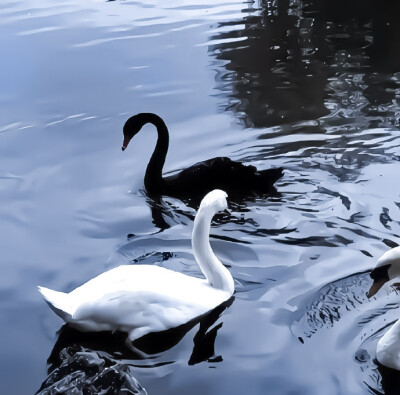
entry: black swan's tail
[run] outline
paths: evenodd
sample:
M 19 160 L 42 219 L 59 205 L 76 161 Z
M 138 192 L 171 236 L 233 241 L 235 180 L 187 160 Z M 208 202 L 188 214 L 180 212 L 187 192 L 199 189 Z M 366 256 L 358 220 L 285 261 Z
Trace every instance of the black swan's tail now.
M 274 168 L 265 170 L 259 172 L 264 180 L 265 183 L 266 181 L 269 185 L 273 186 L 272 185 L 283 176 L 283 168 Z

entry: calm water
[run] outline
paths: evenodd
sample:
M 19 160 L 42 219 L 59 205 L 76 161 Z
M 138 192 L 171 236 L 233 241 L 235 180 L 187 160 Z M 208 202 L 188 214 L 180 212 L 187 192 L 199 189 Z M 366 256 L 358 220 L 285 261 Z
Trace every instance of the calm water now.
M 389 288 L 370 300 L 364 296 L 370 284 L 368 272 L 382 252 L 400 242 L 399 132 L 400 68 L 400 6 L 394 2 L 364 1 L 196 1 L 86 1 L 10 0 L 0 5 L 0 251 L 0 301 L 1 393 L 10 394 L 52 393 L 52 383 L 63 380 L 58 388 L 71 388 L 68 382 L 79 377 L 93 393 L 108 388 L 148 394 L 252 394 L 292 395 L 396 393 L 395 375 L 379 370 L 374 360 L 376 341 L 399 316 L 399 295 Z M 66 292 L 107 269 L 120 264 L 153 263 L 196 276 L 201 276 L 191 254 L 190 239 L 194 210 L 178 200 L 166 197 L 154 203 L 143 192 L 143 173 L 155 143 L 155 131 L 146 126 L 125 153 L 121 152 L 122 126 L 127 117 L 141 111 L 156 112 L 164 118 L 170 130 L 171 142 L 165 170 L 172 171 L 211 157 L 224 155 L 263 168 L 283 166 L 286 174 L 277 184 L 281 196 L 233 204 L 231 217 L 217 217 L 212 230 L 212 247 L 234 275 L 237 290 L 232 304 L 223 311 L 214 312 L 206 321 L 166 339 L 151 339 L 156 348 L 148 359 L 133 359 L 116 336 L 83 337 L 61 326 L 61 320 L 50 311 L 36 290 L 38 284 Z

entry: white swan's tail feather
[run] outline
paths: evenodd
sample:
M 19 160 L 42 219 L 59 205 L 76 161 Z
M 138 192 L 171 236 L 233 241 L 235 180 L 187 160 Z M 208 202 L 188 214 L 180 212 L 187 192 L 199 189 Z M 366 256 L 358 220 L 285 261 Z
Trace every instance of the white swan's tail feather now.
M 72 321 L 73 308 L 71 301 L 68 294 L 66 293 L 55 291 L 44 287 L 38 286 L 39 291 L 52 310 L 66 322 Z

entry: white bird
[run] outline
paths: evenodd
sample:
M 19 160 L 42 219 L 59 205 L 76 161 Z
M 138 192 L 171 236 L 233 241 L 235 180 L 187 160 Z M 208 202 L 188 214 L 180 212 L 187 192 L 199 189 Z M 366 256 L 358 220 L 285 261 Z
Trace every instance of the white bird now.
M 400 276 L 400 245 L 384 253 L 379 259 L 375 268 L 371 271 L 370 276 L 374 281 L 368 293 L 369 298 L 376 294 L 385 283 L 395 278 Z M 400 320 L 398 320 L 382 337 L 378 342 L 376 352 L 376 357 L 379 363 L 387 367 L 400 370 Z
M 128 334 L 127 342 L 132 342 L 148 333 L 161 331 L 179 326 L 213 309 L 230 298 L 234 291 L 234 282 L 231 274 L 214 254 L 209 243 L 209 232 L 212 218 L 217 212 L 227 208 L 227 194 L 221 190 L 215 190 L 204 196 L 195 219 L 192 237 L 192 244 L 194 255 L 206 279 L 195 278 L 181 273 L 157 266 L 149 265 L 122 265 L 99 275 L 69 293 L 59 292 L 42 287 L 38 287 L 45 300 L 54 311 L 67 323 L 81 331 L 110 331 L 119 330 Z

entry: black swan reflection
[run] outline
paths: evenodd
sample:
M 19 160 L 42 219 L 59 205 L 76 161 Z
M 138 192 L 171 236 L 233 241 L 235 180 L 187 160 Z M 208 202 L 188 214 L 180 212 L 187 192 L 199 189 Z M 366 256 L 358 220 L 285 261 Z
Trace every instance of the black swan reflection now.
M 233 198 L 241 197 L 253 194 L 272 193 L 276 191 L 273 185 L 283 174 L 282 168 L 276 168 L 259 171 L 256 167 L 243 165 L 242 163 L 233 161 L 226 157 L 217 157 L 198 163 L 171 176 L 163 177 L 162 172 L 169 145 L 169 132 L 162 118 L 152 113 L 140 113 L 128 119 L 123 128 L 124 139 L 122 150 L 124 151 L 133 137 L 138 133 L 145 124 L 150 123 L 156 127 L 158 135 L 157 143 L 146 170 L 144 182 L 147 193 L 151 195 L 163 194 L 180 198 L 187 198 L 195 200 L 200 198 L 213 189 L 223 189 Z

